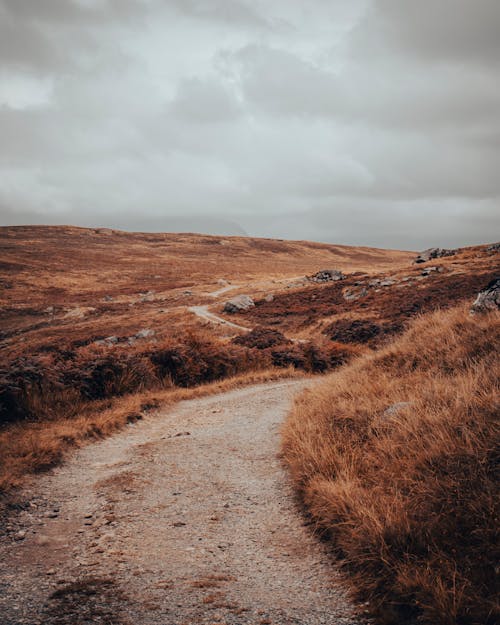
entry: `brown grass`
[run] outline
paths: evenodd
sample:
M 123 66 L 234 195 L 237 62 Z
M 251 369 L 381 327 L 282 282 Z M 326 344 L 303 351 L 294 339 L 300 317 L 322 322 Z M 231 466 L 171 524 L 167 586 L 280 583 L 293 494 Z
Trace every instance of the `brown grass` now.
M 335 340 L 348 343 L 352 341 L 378 345 L 385 341 L 388 336 L 401 331 L 409 320 L 419 314 L 453 306 L 463 300 L 472 298 L 498 274 L 499 262 L 498 254 L 488 251 L 486 245 L 473 248 L 466 248 L 454 256 L 418 265 L 410 264 L 380 273 L 375 267 L 369 275 L 350 274 L 345 280 L 317 285 L 313 285 L 277 293 L 272 301 L 257 299 L 255 307 L 234 316 L 237 323 L 271 326 L 276 330 L 306 337 L 316 337 L 323 334 Z M 420 274 L 428 266 L 439 266 L 443 271 L 432 272 L 427 278 Z M 378 279 L 383 282 L 387 280 L 395 283 L 390 286 L 379 286 L 373 282 Z M 357 295 L 357 299 L 345 299 L 351 294 Z M 360 324 L 364 325 L 367 331 L 359 332 Z
M 416 320 L 404 335 L 375 354 L 363 356 L 299 398 L 284 430 L 284 454 L 303 502 L 316 524 L 330 537 L 349 574 L 348 580 L 355 593 L 369 599 L 373 608 L 385 622 L 400 623 L 415 617 L 430 625 L 484 625 L 498 622 L 500 611 L 496 590 L 498 555 L 498 456 L 500 437 L 498 422 L 498 389 L 500 323 L 498 314 L 471 317 L 465 307 L 439 311 Z

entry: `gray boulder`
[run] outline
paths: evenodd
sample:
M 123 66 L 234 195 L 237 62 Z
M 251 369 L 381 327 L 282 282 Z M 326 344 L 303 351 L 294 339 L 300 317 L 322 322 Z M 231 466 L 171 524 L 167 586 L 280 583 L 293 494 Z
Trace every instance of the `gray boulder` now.
M 390 417 L 396 415 L 402 411 L 408 408 L 412 405 L 413 402 L 403 401 L 401 402 L 397 402 L 389 406 L 383 413 L 383 417 Z
M 429 266 L 425 268 L 424 268 L 421 273 L 422 276 L 428 276 L 432 273 L 437 272 L 443 272 L 443 267 L 441 266 Z
M 253 300 L 250 296 L 246 295 L 239 295 L 234 297 L 227 301 L 224 305 L 223 311 L 229 313 L 235 313 L 248 310 L 255 305 Z
M 418 264 L 421 263 L 427 262 L 430 260 L 443 257 L 452 256 L 456 254 L 457 250 L 450 249 L 434 248 L 430 248 L 425 250 L 418 255 L 414 262 Z
M 138 339 L 142 339 L 151 337 L 155 335 L 155 331 L 151 329 L 143 329 L 139 331 L 134 335 L 134 338 Z
M 471 308 L 471 313 L 483 313 L 500 309 L 500 277 L 497 277 L 490 282 L 478 295 Z
M 325 282 L 342 280 L 345 279 L 345 275 L 341 271 L 334 269 L 323 269 L 318 272 L 309 278 L 311 281 L 320 283 Z

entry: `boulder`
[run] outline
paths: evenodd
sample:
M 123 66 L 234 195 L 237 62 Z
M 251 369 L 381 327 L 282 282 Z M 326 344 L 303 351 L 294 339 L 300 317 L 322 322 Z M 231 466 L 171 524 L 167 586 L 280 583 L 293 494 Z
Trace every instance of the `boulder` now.
M 345 279 L 345 275 L 341 271 L 334 269 L 324 269 L 319 271 L 308 279 L 312 280 L 310 281 L 322 283 L 323 282 L 336 281 Z
M 500 309 L 500 277 L 497 277 L 490 282 L 478 295 L 471 308 L 471 313 L 481 313 L 498 310 Z
M 390 417 L 396 415 L 400 412 L 412 406 L 412 402 L 404 401 L 400 401 L 402 402 L 397 402 L 389 406 L 383 413 L 383 417 Z
M 449 256 L 454 256 L 457 252 L 457 250 L 450 249 L 434 248 L 430 248 L 425 250 L 418 255 L 414 262 L 418 264 L 426 262 L 433 259 Z
M 368 290 L 364 287 L 356 291 L 348 289 L 343 294 L 343 298 L 347 301 L 354 301 L 366 296 L 368 294 Z
M 435 272 L 443 272 L 443 267 L 441 266 L 429 266 L 425 268 L 424 268 L 421 273 L 422 276 L 427 276 Z
M 253 300 L 250 296 L 246 295 L 239 295 L 234 297 L 227 301 L 224 305 L 223 311 L 229 313 L 235 313 L 248 310 L 255 305 Z
M 140 293 L 140 301 L 143 302 L 150 302 L 155 300 L 155 292 L 153 291 L 149 291 L 145 293 Z

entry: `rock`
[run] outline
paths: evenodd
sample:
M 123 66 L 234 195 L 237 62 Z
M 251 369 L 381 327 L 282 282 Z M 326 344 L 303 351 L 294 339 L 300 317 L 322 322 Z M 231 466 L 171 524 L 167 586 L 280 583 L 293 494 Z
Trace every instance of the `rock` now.
M 14 539 L 17 541 L 20 541 L 25 539 L 26 535 L 26 531 L 24 530 L 20 530 L 14 535 Z
M 364 297 L 368 294 L 368 290 L 365 288 L 363 288 L 358 291 L 356 291 L 346 290 L 343 294 L 344 299 L 347 301 L 354 301 L 361 298 L 362 297 Z
M 48 537 L 44 535 L 41 535 L 36 538 L 35 543 L 39 546 L 45 546 L 49 544 L 49 542 L 50 542 Z
M 190 290 L 185 290 L 184 292 L 183 290 L 183 295 L 189 296 L 193 295 L 193 292 Z
M 155 331 L 151 329 L 144 329 L 137 332 L 134 336 L 134 338 L 138 339 L 142 339 L 150 337 L 155 335 Z
M 492 280 L 478 295 L 471 308 L 471 313 L 481 313 L 498 310 L 500 309 L 500 276 Z
M 430 266 L 422 270 L 421 275 L 423 276 L 427 276 L 434 272 L 441 272 L 443 271 L 443 267 L 439 266 Z
M 105 342 L 109 344 L 115 344 L 119 341 L 118 337 L 114 336 L 109 336 L 104 339 L 104 343 Z
M 106 302 L 110 302 L 114 301 L 114 299 L 113 297 L 109 295 L 105 295 L 103 298 L 103 301 Z
M 410 406 L 412 402 L 406 402 L 408 401 L 404 402 L 397 402 L 393 404 L 386 409 L 383 414 L 384 417 L 387 417 L 392 416 L 398 413 L 402 410 Z
M 154 301 L 155 299 L 155 295 L 154 291 L 149 291 L 145 293 L 140 293 L 140 301 L 143 302 L 147 302 Z
M 226 286 L 227 286 L 231 283 L 230 282 L 222 278 L 217 280 L 217 284 L 223 287 Z
M 391 279 L 387 279 L 380 282 L 380 286 L 385 287 L 391 286 L 395 284 L 396 281 Z
M 88 314 L 92 314 L 97 310 L 93 307 L 78 307 L 73 309 L 68 310 L 64 316 L 65 319 L 80 319 L 84 318 Z
M 239 295 L 234 297 L 227 301 L 224 305 L 223 312 L 233 313 L 249 310 L 251 308 L 255 306 L 253 299 L 247 295 Z
M 54 314 L 54 306 L 49 306 L 43 310 L 47 314 Z
M 271 294 L 267 294 L 264 299 L 267 302 L 273 302 L 274 300 L 274 294 L 270 293 Z
M 418 255 L 414 262 L 418 264 L 426 262 L 433 259 L 449 256 L 454 256 L 457 252 L 457 250 L 450 249 L 434 248 L 430 248 L 425 250 Z
M 312 276 L 308 277 L 308 279 L 314 282 L 322 283 L 323 282 L 336 281 L 345 279 L 345 275 L 341 271 L 334 269 L 323 269 L 318 272 Z
M 495 252 L 499 252 L 500 250 L 500 242 L 499 242 L 492 244 L 487 247 L 487 251 Z

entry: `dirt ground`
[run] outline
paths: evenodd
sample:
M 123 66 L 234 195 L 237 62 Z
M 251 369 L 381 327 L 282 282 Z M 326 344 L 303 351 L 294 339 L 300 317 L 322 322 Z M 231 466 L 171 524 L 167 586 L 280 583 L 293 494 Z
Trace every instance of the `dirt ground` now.
M 3 625 L 81 625 L 89 623 L 149 625 L 270 625 L 353 625 L 366 622 L 362 606 L 354 606 L 347 597 L 325 546 L 318 541 L 295 505 L 292 491 L 279 457 L 279 429 L 294 394 L 312 381 L 296 380 L 249 387 L 206 398 L 187 401 L 166 412 L 149 415 L 117 435 L 79 450 L 65 465 L 44 476 L 33 479 L 20 496 L 17 510 L 6 521 L 0 543 L 0 620 Z

